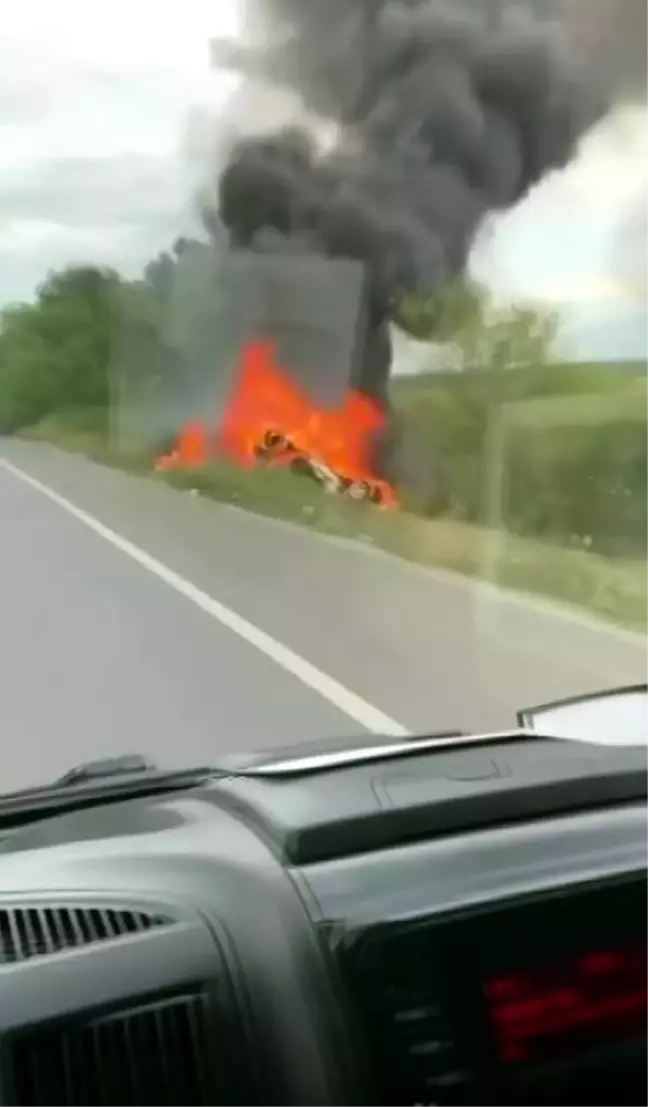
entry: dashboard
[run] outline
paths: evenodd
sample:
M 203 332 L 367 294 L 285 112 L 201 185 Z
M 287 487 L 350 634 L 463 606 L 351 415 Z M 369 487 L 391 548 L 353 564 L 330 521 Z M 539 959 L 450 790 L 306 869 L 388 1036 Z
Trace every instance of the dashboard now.
M 218 775 L 189 787 L 84 805 L 71 796 L 65 812 L 42 819 L 0 816 L 0 1104 L 495 1104 L 646 1104 L 647 751 L 575 744 L 514 733 L 480 741 L 461 738 L 306 747 L 231 759 Z

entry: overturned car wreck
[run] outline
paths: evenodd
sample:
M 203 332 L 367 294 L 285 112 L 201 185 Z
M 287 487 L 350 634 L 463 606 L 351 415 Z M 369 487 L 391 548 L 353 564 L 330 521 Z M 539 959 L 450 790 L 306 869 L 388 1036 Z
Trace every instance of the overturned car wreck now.
M 214 413 L 198 412 L 179 429 L 173 449 L 157 461 L 160 469 L 181 466 L 197 468 L 221 458 L 246 468 L 286 469 L 321 483 L 328 492 L 387 508 L 397 505 L 395 490 L 379 471 L 379 443 L 389 418 L 386 399 L 363 388 L 368 356 L 377 367 L 377 350 L 369 350 L 376 329 L 368 327 L 363 268 L 355 262 L 240 250 L 230 253 L 224 270 L 228 281 L 228 306 L 234 323 L 232 357 L 220 374 L 223 379 Z M 373 379 L 388 381 L 389 351 L 383 373 L 373 374 Z

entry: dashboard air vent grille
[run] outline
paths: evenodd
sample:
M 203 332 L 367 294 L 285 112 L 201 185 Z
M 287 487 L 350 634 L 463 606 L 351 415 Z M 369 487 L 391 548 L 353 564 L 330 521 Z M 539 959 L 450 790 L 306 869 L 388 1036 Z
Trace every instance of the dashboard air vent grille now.
M 64 905 L 60 906 L 0 908 L 0 965 L 48 955 L 102 941 L 112 940 L 170 923 L 170 919 L 151 913 L 129 909 Z
M 209 997 L 203 994 L 192 994 L 155 1002 L 124 1012 L 84 1020 L 82 1025 L 42 1030 L 22 1036 L 14 1041 L 10 1054 L 10 1067 L 13 1090 L 12 1102 L 21 1107 L 57 1104 L 111 1107 L 115 1105 L 199 1105 L 219 1102 L 211 1066 L 213 1051 L 210 1029 Z

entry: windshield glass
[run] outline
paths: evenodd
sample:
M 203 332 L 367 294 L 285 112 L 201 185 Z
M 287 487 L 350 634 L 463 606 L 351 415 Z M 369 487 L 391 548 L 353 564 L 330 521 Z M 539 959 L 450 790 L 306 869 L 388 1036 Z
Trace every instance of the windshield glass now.
M 646 6 L 644 0 L 452 0 L 170 0 L 117 0 L 100 12 L 68 1 L 20 0 L 0 20 L 0 694 L 3 741 L 1 791 L 46 783 L 81 762 L 139 752 L 162 767 L 214 764 L 223 753 L 348 738 L 510 729 L 523 707 L 646 680 L 646 188 Z

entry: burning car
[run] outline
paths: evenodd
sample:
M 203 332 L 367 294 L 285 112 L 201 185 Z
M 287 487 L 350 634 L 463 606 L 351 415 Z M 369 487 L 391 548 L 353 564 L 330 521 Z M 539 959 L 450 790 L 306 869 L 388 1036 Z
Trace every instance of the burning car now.
M 252 340 L 244 346 L 235 385 L 217 430 L 211 435 L 195 422 L 184 427 L 172 452 L 159 460 L 157 468 L 166 469 L 176 466 L 200 467 L 213 459 L 225 459 L 246 468 L 261 466 L 273 469 L 285 468 L 297 475 L 307 476 L 321 484 L 330 492 L 358 501 L 368 501 L 384 508 L 396 506 L 397 500 L 393 487 L 374 473 L 371 462 L 372 442 L 384 423 L 384 417 L 378 406 L 367 396 L 349 388 L 338 408 L 317 407 L 277 363 L 272 343 Z
M 297 475 L 307 476 L 323 485 L 329 493 L 343 495 L 355 501 L 369 501 L 378 505 L 389 506 L 393 501 L 393 491 L 386 482 L 376 477 L 356 478 L 333 468 L 322 459 L 295 444 L 290 438 L 276 430 L 269 430 L 264 434 L 262 442 L 255 448 L 256 455 L 260 464 L 272 468 L 287 468 Z

